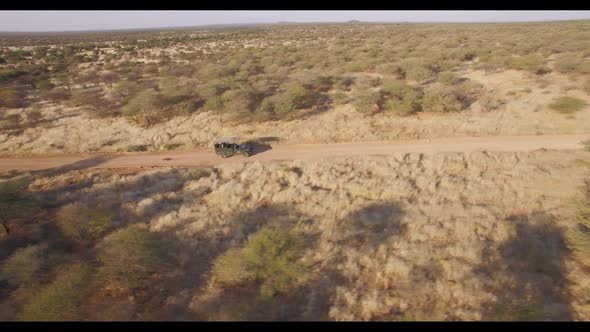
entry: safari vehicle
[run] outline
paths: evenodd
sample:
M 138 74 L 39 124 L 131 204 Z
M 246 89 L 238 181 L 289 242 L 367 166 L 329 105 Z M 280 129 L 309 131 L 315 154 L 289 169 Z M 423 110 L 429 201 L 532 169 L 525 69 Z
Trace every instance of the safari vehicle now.
M 220 139 L 214 143 L 214 147 L 216 154 L 224 158 L 227 158 L 237 154 L 241 154 L 245 156 L 245 157 L 249 157 L 252 153 L 251 147 L 247 144 L 242 144 L 238 143 L 236 138 L 232 138 L 228 139 Z

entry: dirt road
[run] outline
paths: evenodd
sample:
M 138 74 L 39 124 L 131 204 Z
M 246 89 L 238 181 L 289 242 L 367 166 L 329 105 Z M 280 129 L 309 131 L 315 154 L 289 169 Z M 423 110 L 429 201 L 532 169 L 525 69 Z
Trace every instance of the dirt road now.
M 28 157 L 0 158 L 0 171 L 20 170 L 25 171 L 56 169 L 64 171 L 87 168 L 119 168 L 164 167 L 168 166 L 181 167 L 211 166 L 224 163 L 249 162 L 258 161 L 262 162 L 343 156 L 384 155 L 398 153 L 470 152 L 475 151 L 530 151 L 540 149 L 579 149 L 583 148 L 580 142 L 590 138 L 590 134 L 566 135 L 471 137 L 435 139 L 431 141 L 421 140 L 386 142 L 340 143 L 330 144 L 310 144 L 292 145 L 260 146 L 255 149 L 255 155 L 250 157 L 236 156 L 226 159 L 219 157 L 210 149 L 202 149 L 178 151 L 131 153 L 104 155 Z

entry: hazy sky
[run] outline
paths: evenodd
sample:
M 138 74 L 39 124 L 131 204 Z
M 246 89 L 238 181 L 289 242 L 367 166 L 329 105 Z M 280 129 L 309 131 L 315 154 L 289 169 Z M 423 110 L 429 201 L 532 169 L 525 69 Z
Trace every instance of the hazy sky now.
M 389 22 L 491 22 L 590 19 L 590 11 L 0 11 L 0 31 L 61 31 L 84 30 L 121 29 L 159 27 L 188 26 L 216 24 L 247 23 L 273 23 L 279 21 L 308 22 L 339 22 L 351 20 Z

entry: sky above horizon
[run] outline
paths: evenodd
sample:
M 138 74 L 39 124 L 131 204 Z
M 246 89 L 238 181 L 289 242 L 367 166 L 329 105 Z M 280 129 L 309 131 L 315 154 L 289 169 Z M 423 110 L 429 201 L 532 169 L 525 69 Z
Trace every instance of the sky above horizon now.
M 343 22 L 351 20 L 356 20 L 366 22 L 509 22 L 590 19 L 590 11 L 367 11 L 231 11 L 226 11 L 0 11 L 0 31 L 69 31 L 92 30 L 127 29 L 192 26 L 216 24 L 273 23 L 281 21 L 298 22 Z

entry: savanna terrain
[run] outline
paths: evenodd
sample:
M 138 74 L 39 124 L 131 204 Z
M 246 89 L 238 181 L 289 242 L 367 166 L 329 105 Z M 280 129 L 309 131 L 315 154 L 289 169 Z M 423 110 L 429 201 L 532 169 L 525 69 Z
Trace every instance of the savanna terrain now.
M 590 143 L 581 141 L 590 131 L 590 21 L 570 22 L 501 24 L 314 24 L 66 34 L 0 34 L 0 163 L 50 156 L 65 159 L 47 166 L 0 167 L 0 320 L 470 320 L 590 320 Z M 236 135 L 262 147 L 247 164 L 241 156 L 222 163 L 206 150 L 216 138 Z M 477 140 L 456 150 L 442 149 L 441 141 L 496 136 L 502 148 L 477 149 Z M 156 150 L 177 158 L 200 150 L 195 165 L 149 162 Z M 354 153 L 342 147 L 370 150 L 374 141 L 385 145 L 411 141 L 416 145 Z M 580 137 L 580 144 L 549 144 L 543 137 Z M 124 158 L 143 158 L 148 162 L 125 165 Z M 327 143 L 343 143 L 328 153 Z M 314 158 L 302 158 L 315 148 Z

